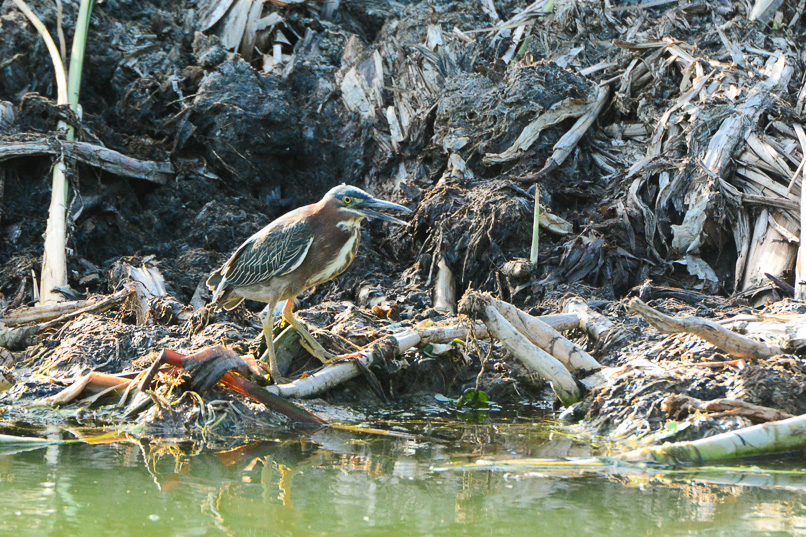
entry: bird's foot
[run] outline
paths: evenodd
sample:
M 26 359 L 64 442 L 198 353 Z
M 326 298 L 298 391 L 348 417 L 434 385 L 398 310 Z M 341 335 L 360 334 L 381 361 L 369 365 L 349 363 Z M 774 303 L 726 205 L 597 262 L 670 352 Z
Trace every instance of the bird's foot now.
M 339 356 L 328 351 L 317 342 L 311 338 L 310 342 L 306 337 L 301 337 L 299 341 L 300 345 L 310 354 L 317 358 L 324 364 L 329 364 Z
M 331 364 L 336 362 L 343 361 L 354 360 L 361 357 L 362 353 L 359 351 L 355 352 L 345 354 L 335 355 L 327 362 Z
M 300 343 L 305 350 L 318 359 L 325 365 L 330 365 L 337 362 L 355 359 L 361 356 L 361 352 L 355 352 L 343 354 L 336 354 L 328 351 L 321 347 L 318 349 L 311 348 L 305 339 L 300 339 Z
M 270 373 L 270 377 L 275 385 L 284 384 L 288 384 L 293 382 L 293 380 L 282 376 L 278 374 L 275 376 Z
M 274 384 L 284 384 L 292 382 L 292 380 L 281 375 L 277 367 L 273 367 L 268 348 L 263 354 L 257 363 L 261 368 L 268 373 L 270 378 Z
M 283 384 L 287 384 L 293 382 L 293 379 L 284 376 L 278 371 L 273 371 L 269 367 L 269 376 L 272 381 L 275 385 Z

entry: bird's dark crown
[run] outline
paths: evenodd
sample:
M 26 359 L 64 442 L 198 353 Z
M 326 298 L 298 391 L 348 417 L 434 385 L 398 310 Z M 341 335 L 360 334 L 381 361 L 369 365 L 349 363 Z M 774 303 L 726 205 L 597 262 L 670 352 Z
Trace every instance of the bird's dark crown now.
M 336 202 L 338 206 L 344 207 L 349 206 L 355 206 L 368 199 L 373 199 L 373 196 L 358 188 L 350 185 L 340 185 L 333 188 L 325 194 L 324 199 L 332 199 Z

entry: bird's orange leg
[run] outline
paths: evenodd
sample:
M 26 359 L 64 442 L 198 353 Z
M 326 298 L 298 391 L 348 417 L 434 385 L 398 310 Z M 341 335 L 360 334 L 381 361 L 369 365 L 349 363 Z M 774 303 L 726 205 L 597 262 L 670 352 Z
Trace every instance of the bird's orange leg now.
M 292 310 L 293 306 L 294 298 L 287 300 L 282 311 L 282 316 L 300 335 L 302 339 L 301 344 L 308 352 L 325 364 L 331 363 L 338 356 L 324 349 L 322 345 L 316 341 L 303 324 L 293 316 Z
M 277 364 L 276 351 L 273 340 L 273 316 L 275 303 L 269 303 L 268 313 L 263 321 L 263 331 L 267 346 L 267 350 L 261 358 L 264 362 L 266 354 L 268 354 L 269 364 L 269 371 L 272 381 L 276 384 L 285 383 L 289 381 L 281 375 Z

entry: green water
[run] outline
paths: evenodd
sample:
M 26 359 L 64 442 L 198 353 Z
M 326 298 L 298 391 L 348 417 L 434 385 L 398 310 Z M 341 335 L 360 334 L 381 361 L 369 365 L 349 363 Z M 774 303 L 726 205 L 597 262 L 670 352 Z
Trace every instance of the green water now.
M 247 536 L 368 535 L 389 537 L 415 535 L 529 536 L 764 535 L 806 535 L 806 477 L 725 471 L 695 474 L 602 473 L 529 469 L 517 471 L 434 470 L 447 464 L 518 457 L 587 457 L 593 448 L 573 441 L 532 419 L 491 417 L 486 424 L 471 424 L 450 418 L 403 415 L 374 421 L 377 426 L 424 435 L 412 440 L 328 429 L 314 434 L 283 434 L 226 451 L 224 439 L 205 445 L 132 439 L 106 444 L 62 444 L 34 450 L 0 453 L 0 536 L 61 535 Z M 765 465 L 780 470 L 802 468 L 802 457 Z

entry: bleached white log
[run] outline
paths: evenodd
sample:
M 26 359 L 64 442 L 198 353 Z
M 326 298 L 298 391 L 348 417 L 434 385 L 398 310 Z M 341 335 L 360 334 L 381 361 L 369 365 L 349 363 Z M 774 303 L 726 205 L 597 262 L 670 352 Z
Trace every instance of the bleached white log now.
M 550 383 L 555 394 L 565 407 L 579 401 L 580 395 L 579 389 L 568 369 L 557 359 L 534 344 L 515 328 L 491 305 L 481 305 L 478 310 L 478 315 L 485 323 L 490 333 L 504 345 L 519 362 Z
M 570 313 L 576 315 L 579 319 L 580 324 L 579 328 L 586 332 L 589 336 L 599 341 L 606 336 L 613 327 L 613 323 L 606 317 L 590 308 L 585 301 L 577 297 L 573 297 L 565 302 L 563 309 L 564 313 Z
M 618 460 L 631 463 L 650 462 L 658 462 L 674 465 L 687 464 L 697 464 L 743 457 L 800 450 L 806 447 L 806 414 L 784 420 L 766 423 L 713 436 L 691 442 L 671 443 L 636 450 L 617 456 Z
M 588 353 L 565 338 L 558 332 L 538 318 L 527 314 L 511 304 L 489 297 L 489 302 L 517 331 L 526 336 L 528 340 L 559 360 L 571 371 L 580 370 L 587 371 L 600 369 L 601 365 Z

